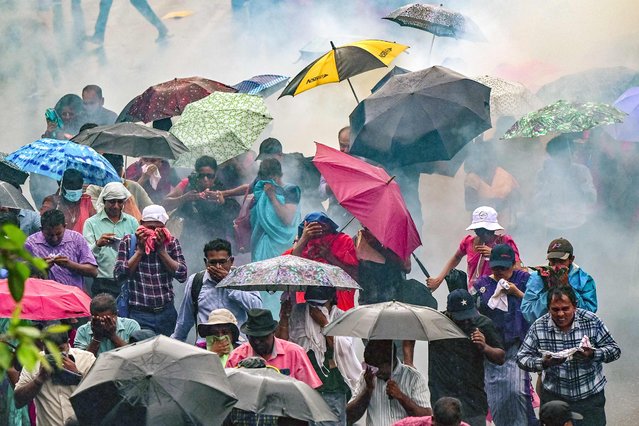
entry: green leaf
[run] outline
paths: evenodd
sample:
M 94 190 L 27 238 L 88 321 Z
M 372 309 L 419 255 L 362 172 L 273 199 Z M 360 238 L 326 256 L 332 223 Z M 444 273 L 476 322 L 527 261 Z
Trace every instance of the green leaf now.
M 50 334 L 61 333 L 70 330 L 70 325 L 64 324 L 56 324 L 51 326 L 50 326 L 45 329 L 45 333 Z
M 7 370 L 12 364 L 13 356 L 13 350 L 6 344 L 0 342 L 0 368 L 3 372 Z
M 62 358 L 61 353 L 58 346 L 53 342 L 45 339 L 44 342 L 46 346 L 47 350 L 48 353 L 52 355 L 56 362 L 56 364 L 60 367 L 62 367 Z
M 42 334 L 38 329 L 34 327 L 24 326 L 20 326 L 16 328 L 16 333 L 21 336 L 25 336 L 30 338 L 33 339 L 37 339 L 41 338 Z
M 15 269 L 18 274 L 23 281 L 30 277 L 30 270 L 28 266 L 24 263 L 20 262 L 15 265 Z
M 9 289 L 12 296 L 15 301 L 18 302 L 22 299 L 24 292 L 24 282 L 18 274 L 13 274 L 10 267 L 9 270 L 9 275 L 8 279 Z
M 31 262 L 34 266 L 43 271 L 46 270 L 48 265 L 44 259 L 37 257 L 33 257 L 32 259 L 31 257 Z
M 39 351 L 35 344 L 27 344 L 21 343 L 18 347 L 16 353 L 19 362 L 29 371 L 33 371 L 39 359 Z
M 26 241 L 26 236 L 17 226 L 10 224 L 5 224 L 2 229 L 6 235 L 11 241 L 15 242 L 17 246 L 23 246 Z

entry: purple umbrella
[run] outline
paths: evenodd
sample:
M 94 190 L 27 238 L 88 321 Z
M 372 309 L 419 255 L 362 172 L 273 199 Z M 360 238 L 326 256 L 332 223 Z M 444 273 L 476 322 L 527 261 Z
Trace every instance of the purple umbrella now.
M 634 87 L 627 90 L 617 99 L 613 105 L 620 110 L 628 114 L 622 123 L 611 125 L 606 127 L 606 132 L 615 139 L 621 141 L 639 142 L 639 87 Z

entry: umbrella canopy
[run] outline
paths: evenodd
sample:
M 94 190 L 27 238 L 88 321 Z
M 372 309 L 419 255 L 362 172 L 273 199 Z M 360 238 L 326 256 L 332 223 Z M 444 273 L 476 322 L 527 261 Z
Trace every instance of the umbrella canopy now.
M 387 83 L 390 78 L 396 75 L 400 75 L 405 74 L 411 72 L 410 70 L 396 66 L 394 66 L 386 75 L 379 80 L 371 90 L 371 93 L 375 93 L 378 90 L 385 84 Z
M 30 278 L 25 281 L 23 298 L 20 302 L 22 306 L 20 318 L 29 320 L 44 321 L 71 318 L 90 317 L 90 309 L 91 297 L 77 287 L 62 284 L 49 280 Z M 10 318 L 16 305 L 9 291 L 8 283 L 6 279 L 0 281 L 0 317 Z
M 403 340 L 424 340 L 428 341 L 457 338 L 468 338 L 445 314 L 433 309 L 394 301 L 359 306 L 348 311 L 343 315 L 323 328 L 322 333 L 328 336 L 350 336 L 373 340 L 384 340 L 388 339 Z
M 176 78 L 150 87 L 131 101 L 120 114 L 117 121 L 137 121 L 148 122 L 171 117 L 181 115 L 188 104 L 201 99 L 217 91 L 235 93 L 236 89 L 219 82 L 199 77 L 188 77 L 186 78 Z
M 639 86 L 639 71 L 620 66 L 616 67 L 595 68 L 573 74 L 565 75 L 550 83 L 544 85 L 538 90 L 537 95 L 544 103 L 549 104 L 561 98 L 572 102 L 596 102 L 611 103 L 630 87 Z
M 436 66 L 427 69 L 392 77 L 383 87 L 360 103 L 350 115 L 351 133 L 351 153 L 374 159 L 382 164 L 395 166 L 451 159 L 464 146 L 475 137 L 491 127 L 489 106 L 490 88 L 444 67 Z
M 84 424 L 120 425 L 125 424 L 163 426 L 183 425 L 221 425 L 236 401 L 235 396 L 217 355 L 188 344 L 162 335 L 101 354 L 70 398 L 79 423 Z
M 272 119 L 262 98 L 258 96 L 236 93 L 229 93 L 217 92 L 205 98 L 187 106 L 180 120 L 171 128 L 170 132 L 179 139 L 189 148 L 190 152 L 180 157 L 177 164 L 191 166 L 200 155 L 212 155 L 220 164 L 251 149 L 254 142 Z
M 265 260 L 249 263 L 232 269 L 227 276 L 218 284 L 216 288 L 224 288 L 239 289 L 249 291 L 303 291 L 308 287 L 333 287 L 339 289 L 360 289 L 359 285 L 343 270 L 336 266 L 307 259 L 292 255 L 284 255 Z
M 618 123 L 623 121 L 626 114 L 609 105 L 589 102 L 582 104 L 561 100 L 527 114 L 517 121 L 504 135 L 504 139 L 523 137 L 532 138 L 552 133 L 571 133 L 584 131 L 600 125 Z
M 251 95 L 258 95 L 265 98 L 271 95 L 280 89 L 285 86 L 290 77 L 278 75 L 272 75 L 269 74 L 265 75 L 256 75 L 233 86 L 239 93 L 245 93 Z
M 332 33 L 330 37 L 317 37 L 309 41 L 299 50 L 300 56 L 296 62 L 301 62 L 299 61 L 308 62 L 313 61 L 326 53 L 326 49 L 332 41 L 336 45 L 340 46 L 364 39 L 365 37 L 361 35 L 347 34 L 336 34 Z
M 24 184 L 26 180 L 29 175 L 21 170 L 16 166 L 10 162 L 5 159 L 6 154 L 2 153 L 0 156 L 0 180 L 2 181 L 11 183 L 17 186 Z
M 22 209 L 35 211 L 35 210 L 24 196 L 21 191 L 12 184 L 7 182 L 0 182 L 0 207 L 10 208 L 17 209 Z
M 619 110 L 628 114 L 624 119 L 622 123 L 606 126 L 605 131 L 615 139 L 621 141 L 626 141 L 639 142 L 639 87 L 634 87 L 629 89 L 625 92 L 615 101 L 614 106 L 619 109 Z
M 540 107 L 541 105 L 538 99 L 521 83 L 508 81 L 498 77 L 485 75 L 474 78 L 475 80 L 491 88 L 490 97 L 490 110 L 492 119 L 502 116 L 512 116 L 517 118 Z
M 262 415 L 293 418 L 305 421 L 319 422 L 323 421 L 334 422 L 339 421 L 319 393 L 305 383 L 282 374 L 273 368 L 227 368 L 226 373 L 238 399 L 237 403 L 234 408 Z
M 109 162 L 92 148 L 69 141 L 64 141 L 52 139 L 41 139 L 24 146 L 7 156 L 7 160 L 12 162 L 24 172 L 30 172 L 43 175 L 51 178 L 60 181 L 66 169 L 77 169 L 83 176 L 85 184 L 92 184 L 103 186 L 110 182 L 118 182 L 122 180 Z
M 89 146 L 97 151 L 136 157 L 148 157 L 174 159 L 189 150 L 180 140 L 168 132 L 139 124 L 126 122 L 86 129 L 71 139 L 77 143 Z
M 382 18 L 388 20 L 395 22 L 402 26 L 406 26 L 426 31 L 431 33 L 437 36 L 444 37 L 460 38 L 472 40 L 485 40 L 478 26 L 469 18 L 458 12 L 437 5 L 413 3 L 401 7 L 395 10 L 388 15 Z
M 341 206 L 354 216 L 386 247 L 390 249 L 403 259 L 407 258 L 421 243 L 418 231 L 402 197 L 399 185 L 386 172 L 383 168 L 376 167 L 358 159 L 322 144 L 316 143 L 316 152 L 313 162 L 324 178 Z
M 294 96 L 313 88 L 319 85 L 338 82 L 370 70 L 387 66 L 402 52 L 409 46 L 380 40 L 363 40 L 337 47 L 331 42 L 332 49 L 328 52 L 310 64 L 294 77 L 283 91 L 279 98 L 287 95 Z

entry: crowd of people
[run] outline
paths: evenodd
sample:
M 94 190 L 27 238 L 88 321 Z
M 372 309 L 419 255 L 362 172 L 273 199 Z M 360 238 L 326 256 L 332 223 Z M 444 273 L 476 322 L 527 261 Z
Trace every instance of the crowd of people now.
M 474 209 L 467 235 L 439 274 L 418 287 L 433 300 L 422 304 L 437 307 L 431 295 L 446 280 L 449 292 L 444 312 L 469 338 L 432 341 L 428 347 L 428 372 L 415 369 L 414 341 L 367 340 L 361 364 L 351 337 L 322 335 L 322 328 L 356 306 L 400 299 L 417 304 L 418 296 L 405 296 L 411 264 L 383 245 L 365 226 L 351 234 L 342 232 L 347 214 L 311 162 L 300 154 L 286 154 L 277 138 L 263 140 L 257 156 L 250 152 L 221 165 L 211 156 L 198 157 L 190 174 L 182 179 L 166 159 L 142 158 L 126 168 L 121 156 L 103 153 L 122 179 L 104 186 L 86 185 L 82 173 L 69 168 L 53 189 L 37 176 L 31 175 L 31 193 L 40 213 L 4 208 L 3 222 L 17 224 L 28 236 L 25 249 L 48 262 L 45 278 L 80 288 L 92 296 L 91 317 L 68 333 L 56 334 L 66 370 L 81 378 L 100 354 L 159 333 L 187 343 L 192 328 L 198 332 L 194 344 L 217 354 L 224 366 L 248 368 L 254 357 L 317 390 L 339 420 L 320 424 L 354 424 L 366 415 L 366 425 L 485 425 L 487 418 L 499 426 L 552 424 L 605 425 L 605 378 L 601 364 L 619 359 L 620 349 L 597 314 L 596 281 L 576 263 L 573 244 L 565 238 L 554 238 L 546 249 L 547 265 L 527 267 L 513 237 L 504 232 L 496 208 L 482 204 Z M 217 287 L 242 256 L 242 262 L 266 260 L 280 255 L 296 256 L 340 267 L 362 286 L 359 293 L 320 286 L 296 293 L 245 291 Z M 8 376 L 7 401 L 15 401 L 9 424 L 26 424 L 19 408 L 31 405 L 38 425 L 61 425 L 74 415 L 69 399 L 78 381 L 56 382 L 43 366 L 31 372 L 14 366 Z M 65 95 L 54 108 L 43 137 L 67 139 L 88 126 L 114 123 L 115 114 L 105 109 L 101 88 L 90 84 L 79 95 Z M 491 176 L 471 176 L 466 183 L 484 201 L 495 197 L 486 181 L 502 180 L 511 191 L 518 186 L 498 167 Z M 278 419 L 234 409 L 226 424 L 277 424 Z M 560 158 L 570 141 L 563 135 L 549 143 L 551 158 Z M 595 196 L 585 170 L 578 166 L 574 172 L 591 202 Z M 247 235 L 240 235 L 236 225 L 245 205 L 250 227 Z M 339 150 L 348 154 L 348 126 L 338 132 Z M 185 283 L 182 303 L 177 303 L 174 281 Z M 546 179 L 557 169 L 565 166 L 547 164 Z M 466 256 L 466 272 L 455 269 Z M 553 217 L 562 218 L 564 213 L 553 211 Z M 530 373 L 539 373 L 536 384 Z

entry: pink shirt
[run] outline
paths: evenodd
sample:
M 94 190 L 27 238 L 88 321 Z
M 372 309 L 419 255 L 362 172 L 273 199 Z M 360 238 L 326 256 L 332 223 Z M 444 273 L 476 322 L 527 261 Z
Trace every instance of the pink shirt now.
M 288 375 L 307 384 L 313 388 L 321 387 L 322 382 L 317 375 L 307 355 L 303 348 L 296 344 L 279 338 L 275 338 L 273 354 L 267 359 L 265 358 L 267 365 L 278 368 L 280 371 L 287 370 L 289 371 Z M 234 368 L 244 359 L 250 357 L 259 356 L 253 350 L 248 342 L 241 345 L 232 351 L 226 364 L 226 368 Z
M 395 422 L 393 426 L 432 426 L 432 416 L 426 416 L 424 417 L 408 417 L 397 422 Z M 460 426 L 471 426 L 463 421 L 460 424 Z
M 473 241 L 474 243 L 475 235 L 468 235 L 461 241 L 456 255 L 460 257 L 467 256 L 468 291 L 473 288 L 475 280 L 484 275 L 489 275 L 492 273 L 489 265 L 489 258 L 482 258 L 481 254 L 475 251 Z M 517 264 L 520 261 L 518 249 L 513 239 L 508 235 L 499 235 L 493 243 L 488 244 L 491 248 L 498 244 L 507 244 L 514 250 Z M 478 272 L 478 264 L 480 266 Z

